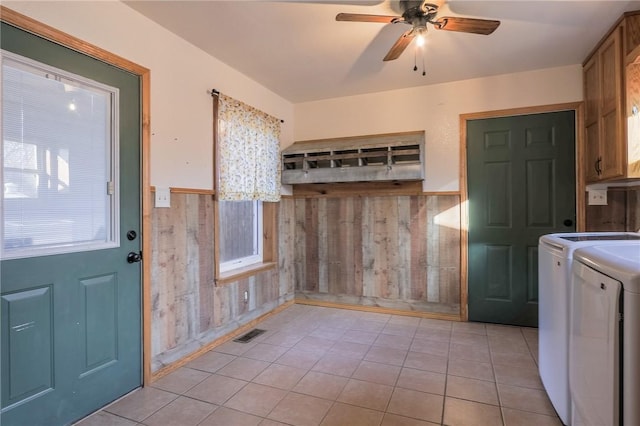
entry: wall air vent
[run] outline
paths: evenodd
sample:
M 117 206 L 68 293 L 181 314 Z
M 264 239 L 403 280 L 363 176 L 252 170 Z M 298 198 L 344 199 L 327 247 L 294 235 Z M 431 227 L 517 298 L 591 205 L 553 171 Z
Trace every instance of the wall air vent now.
M 424 179 L 424 132 L 402 133 L 297 142 L 282 151 L 282 184 L 330 183 L 380 181 L 420 181 Z

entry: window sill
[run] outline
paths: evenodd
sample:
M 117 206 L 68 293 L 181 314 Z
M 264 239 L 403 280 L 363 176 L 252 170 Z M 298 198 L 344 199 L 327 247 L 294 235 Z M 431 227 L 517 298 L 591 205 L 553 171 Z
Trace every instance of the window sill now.
M 277 262 L 263 262 L 241 268 L 235 269 L 221 273 L 220 273 L 216 279 L 216 286 L 228 284 L 242 279 L 247 278 L 262 272 L 273 269 L 277 266 Z

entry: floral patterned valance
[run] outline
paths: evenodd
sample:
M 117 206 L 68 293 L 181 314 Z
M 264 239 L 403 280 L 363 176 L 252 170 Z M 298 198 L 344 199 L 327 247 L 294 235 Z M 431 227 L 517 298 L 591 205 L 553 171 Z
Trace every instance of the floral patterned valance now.
M 280 152 L 280 120 L 228 96 L 219 93 L 217 112 L 217 192 L 219 200 L 230 201 L 257 200 L 275 202 L 280 200 L 281 187 Z

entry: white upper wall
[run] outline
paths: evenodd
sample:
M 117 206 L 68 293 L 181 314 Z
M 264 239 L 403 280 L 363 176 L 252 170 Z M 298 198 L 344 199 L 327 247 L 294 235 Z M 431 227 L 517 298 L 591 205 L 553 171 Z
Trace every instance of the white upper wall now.
M 2 1 L 5 6 L 127 59 L 151 70 L 151 185 L 178 187 L 210 190 L 213 186 L 212 119 L 212 100 L 206 90 L 215 89 L 286 121 L 282 128 L 281 143 L 286 146 L 293 141 L 293 105 L 264 87 L 158 25 L 119 1 Z
M 583 97 L 582 90 L 582 67 L 578 65 L 512 74 L 406 89 L 304 103 L 295 105 L 295 122 L 294 137 L 296 141 L 421 130 L 426 132 L 426 171 L 423 189 L 430 192 L 459 190 L 459 164 L 460 114 L 582 101 Z
M 287 147 L 292 141 L 422 130 L 426 132 L 426 179 L 423 187 L 425 191 L 458 191 L 459 184 L 459 114 L 578 101 L 582 100 L 582 77 L 580 65 L 557 68 L 392 91 L 318 101 L 294 105 L 230 67 L 161 27 L 119 1 L 4 1 L 3 5 L 148 68 L 151 72 L 151 185 L 204 189 L 212 188 L 212 100 L 207 91 L 214 88 L 283 120 L 281 143 Z

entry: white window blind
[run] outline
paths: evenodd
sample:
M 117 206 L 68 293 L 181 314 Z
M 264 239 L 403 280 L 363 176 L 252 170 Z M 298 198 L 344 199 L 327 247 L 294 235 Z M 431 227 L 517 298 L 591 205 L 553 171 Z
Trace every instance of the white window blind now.
M 14 55 L 2 53 L 2 182 L 3 186 L 2 209 L 2 257 L 22 257 L 110 247 L 117 244 L 117 184 L 114 171 L 117 166 L 117 138 L 116 125 L 117 90 Z

